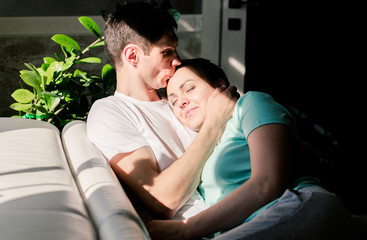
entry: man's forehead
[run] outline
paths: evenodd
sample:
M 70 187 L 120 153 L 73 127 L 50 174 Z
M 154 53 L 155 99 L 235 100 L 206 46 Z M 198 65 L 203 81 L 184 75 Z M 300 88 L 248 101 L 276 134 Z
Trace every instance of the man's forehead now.
M 164 35 L 161 39 L 154 44 L 155 46 L 160 47 L 170 46 L 173 47 L 177 47 L 178 43 L 178 39 L 175 33 L 173 31 L 172 33 L 168 33 Z

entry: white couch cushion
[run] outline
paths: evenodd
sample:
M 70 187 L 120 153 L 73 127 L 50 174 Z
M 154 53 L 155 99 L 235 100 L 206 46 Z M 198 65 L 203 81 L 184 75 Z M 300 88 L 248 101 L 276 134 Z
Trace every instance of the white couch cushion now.
M 81 197 L 70 172 L 62 146 L 58 129 L 49 123 L 26 119 L 20 119 L 0 118 L 0 144 L 1 148 L 0 155 L 0 239 L 35 239 L 39 240 L 46 239 L 96 239 L 94 231 Z

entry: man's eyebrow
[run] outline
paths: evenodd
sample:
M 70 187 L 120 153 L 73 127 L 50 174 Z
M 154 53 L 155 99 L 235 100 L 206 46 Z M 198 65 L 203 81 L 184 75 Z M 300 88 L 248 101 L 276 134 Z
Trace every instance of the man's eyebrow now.
M 179 89 L 182 89 L 186 83 L 187 83 L 189 82 L 194 80 L 189 79 L 185 81 L 179 86 Z M 170 93 L 172 94 L 169 94 L 167 98 L 171 97 L 177 94 L 173 93 Z

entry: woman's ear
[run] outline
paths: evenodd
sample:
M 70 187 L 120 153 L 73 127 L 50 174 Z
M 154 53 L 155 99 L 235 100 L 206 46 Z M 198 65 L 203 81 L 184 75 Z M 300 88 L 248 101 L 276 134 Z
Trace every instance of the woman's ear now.
M 138 62 L 139 58 L 138 57 L 138 50 L 136 45 L 132 44 L 128 44 L 124 49 L 122 53 L 122 57 L 124 61 L 133 66 L 136 66 Z

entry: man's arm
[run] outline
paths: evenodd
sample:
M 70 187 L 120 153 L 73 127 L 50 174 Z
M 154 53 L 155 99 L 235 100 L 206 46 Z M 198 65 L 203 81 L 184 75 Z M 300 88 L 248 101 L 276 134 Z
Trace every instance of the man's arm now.
M 157 162 L 153 153 L 150 147 L 142 147 L 131 153 L 118 154 L 113 157 L 110 162 L 112 168 L 118 176 L 130 190 L 133 190 L 135 195 L 159 218 L 172 218 L 176 212 L 190 197 L 198 186 L 202 170 L 206 161 L 212 152 L 223 131 L 227 121 L 231 118 L 232 112 L 236 101 L 234 101 L 238 96 L 234 94 L 232 89 L 225 90 L 221 93 L 218 91 L 213 94 L 207 105 L 210 109 L 207 113 L 207 117 L 199 133 L 185 153 L 170 166 L 159 174 L 157 166 Z

